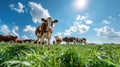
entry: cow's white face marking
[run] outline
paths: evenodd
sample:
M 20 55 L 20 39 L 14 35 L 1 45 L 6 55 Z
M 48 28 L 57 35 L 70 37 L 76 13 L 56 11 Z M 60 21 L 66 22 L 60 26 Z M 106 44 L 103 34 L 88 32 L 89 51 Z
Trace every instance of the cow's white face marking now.
M 46 30 L 48 31 L 52 31 L 53 23 L 53 21 L 51 17 L 48 17 L 47 19 L 48 25 Z
M 52 19 L 53 18 L 48 17 L 47 19 L 48 23 L 48 27 L 51 27 Z

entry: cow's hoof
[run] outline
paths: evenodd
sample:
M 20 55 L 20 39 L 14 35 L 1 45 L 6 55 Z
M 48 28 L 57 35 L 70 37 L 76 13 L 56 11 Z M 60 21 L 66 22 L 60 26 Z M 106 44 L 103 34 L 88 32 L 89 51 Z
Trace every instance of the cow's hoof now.
M 50 48 L 47 49 L 50 50 Z

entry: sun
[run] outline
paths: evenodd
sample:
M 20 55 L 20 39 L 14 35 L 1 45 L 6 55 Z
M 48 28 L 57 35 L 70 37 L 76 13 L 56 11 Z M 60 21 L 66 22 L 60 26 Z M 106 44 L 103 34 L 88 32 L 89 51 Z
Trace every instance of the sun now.
M 73 3 L 74 4 L 72 4 L 76 11 L 77 10 L 83 10 L 87 7 L 88 3 L 88 0 L 74 0 Z

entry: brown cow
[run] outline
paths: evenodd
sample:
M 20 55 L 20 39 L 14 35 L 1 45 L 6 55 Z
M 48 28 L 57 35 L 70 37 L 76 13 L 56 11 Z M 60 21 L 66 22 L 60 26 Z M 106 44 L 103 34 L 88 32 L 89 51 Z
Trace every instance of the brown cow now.
M 37 39 L 38 43 L 40 40 L 42 45 L 41 49 L 43 49 L 44 45 L 42 42 L 44 42 L 44 38 L 48 39 L 48 49 L 50 49 L 50 41 L 52 34 L 54 25 L 53 27 L 53 25 L 58 22 L 58 20 L 54 20 L 50 17 L 46 18 L 48 19 L 42 18 L 41 21 L 42 19 L 42 24 L 36 28 L 35 33 L 36 37 L 37 35 Z
M 23 43 L 23 40 L 17 40 L 17 43 Z
M 55 36 L 55 40 L 54 44 L 60 44 L 62 41 L 62 37 L 58 36 Z
M 13 41 L 15 44 L 17 42 L 18 36 L 6 35 L 2 36 L 4 35 L 0 35 L 0 43 L 1 41 L 8 42 Z
M 25 43 L 33 43 L 35 41 L 32 39 L 26 39 L 22 41 Z

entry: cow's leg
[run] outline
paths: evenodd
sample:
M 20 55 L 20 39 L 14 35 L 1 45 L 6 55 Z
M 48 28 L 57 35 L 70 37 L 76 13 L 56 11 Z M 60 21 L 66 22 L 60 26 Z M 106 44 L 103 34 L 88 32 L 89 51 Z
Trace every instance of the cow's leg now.
M 41 40 L 41 46 L 42 44 L 41 49 L 45 48 L 44 47 L 44 42 L 43 44 L 44 40 L 44 37 L 42 35 Z
M 36 47 L 40 47 L 39 41 L 40 43 L 40 38 L 38 36 L 36 42 Z
M 76 43 L 75 40 L 73 40 L 75 46 Z
M 84 41 L 84 44 L 87 45 L 87 43 L 88 42 Z
M 36 43 L 39 44 L 39 38 L 38 36 L 37 41 Z
M 14 44 L 16 45 L 17 44 L 17 40 L 14 40 Z
M 70 42 L 68 40 L 68 46 Z
M 56 45 L 60 44 L 58 43 L 60 42 L 56 41 Z
M 36 41 L 36 47 L 40 47 L 39 42 L 40 40 L 39 36 Z
M 67 41 L 68 46 L 69 45 L 69 41 Z
M 48 40 L 48 50 L 50 50 L 50 37 Z
M 58 42 L 58 46 L 60 44 L 59 40 Z

